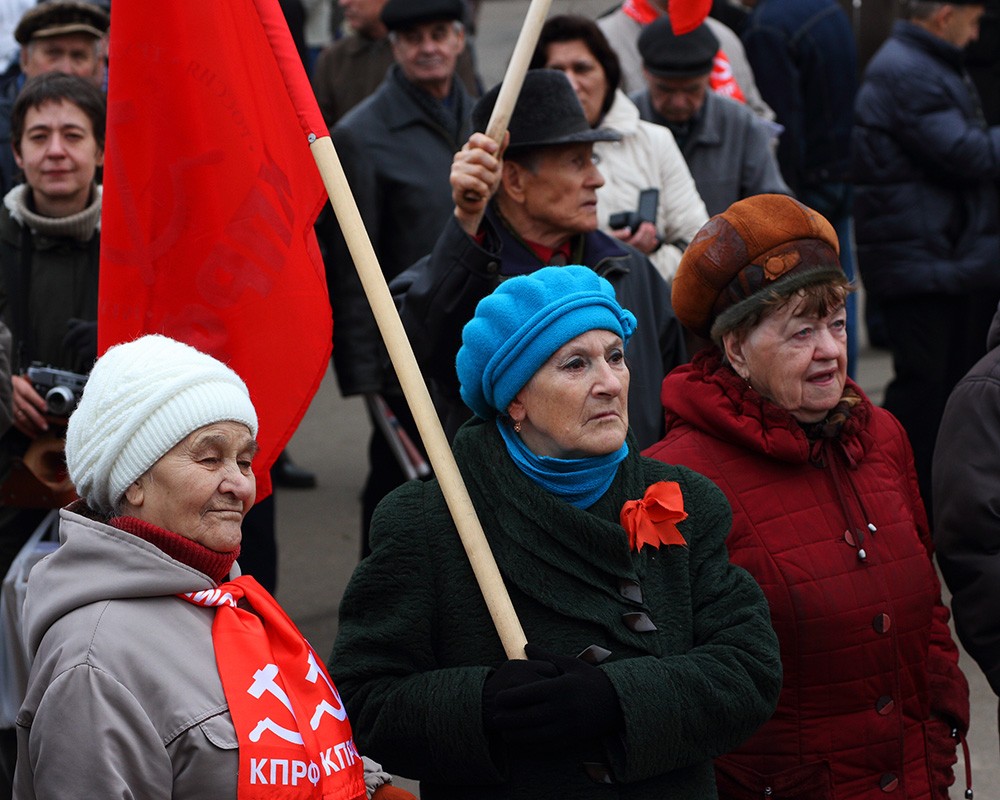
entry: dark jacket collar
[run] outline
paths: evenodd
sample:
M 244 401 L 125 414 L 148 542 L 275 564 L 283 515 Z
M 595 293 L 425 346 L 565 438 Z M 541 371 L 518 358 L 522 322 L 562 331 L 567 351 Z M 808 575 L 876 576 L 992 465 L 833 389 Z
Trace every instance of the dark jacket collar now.
M 400 81 L 406 80 L 402 75 L 398 64 L 393 64 L 378 91 L 380 99 L 381 114 L 389 130 L 398 130 L 414 125 L 424 125 L 442 130 L 437 121 L 431 119 L 423 107 L 401 86 Z M 452 93 L 458 108 L 465 110 L 465 122 L 458 146 L 464 143 L 471 131 L 468 118 L 473 102 L 456 74 L 452 82 Z
M 545 266 L 523 241 L 512 232 L 497 212 L 494 203 L 489 204 L 484 220 L 487 242 L 487 249 L 500 254 L 503 274 L 507 276 L 530 273 Z M 592 268 L 606 278 L 608 272 L 627 271 L 627 266 L 622 262 L 628 258 L 629 252 L 613 238 L 600 231 L 593 231 L 576 238 L 572 245 L 573 252 L 579 252 L 582 243 L 581 264 Z
M 892 37 L 919 49 L 944 62 L 960 72 L 964 67 L 964 60 L 963 51 L 954 45 L 927 31 L 920 26 L 906 20 L 898 20 L 893 24 Z

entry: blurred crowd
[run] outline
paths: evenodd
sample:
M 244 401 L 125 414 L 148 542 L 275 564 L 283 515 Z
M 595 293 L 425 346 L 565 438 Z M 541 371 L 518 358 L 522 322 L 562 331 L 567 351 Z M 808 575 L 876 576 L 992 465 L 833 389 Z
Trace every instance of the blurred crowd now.
M 503 658 L 452 537 L 454 531 L 351 256 L 351 240 L 328 205 L 315 221 L 334 320 L 332 368 L 343 396 L 364 396 L 371 424 L 362 502 L 362 562 L 346 595 L 332 665 L 359 743 L 390 771 L 420 779 L 429 797 L 597 797 L 610 782 L 626 797 L 833 798 L 946 798 L 969 721 L 968 697 L 932 557 L 952 590 L 958 636 L 1000 695 L 1000 456 L 1000 3 L 996 0 L 714 0 L 708 18 L 682 25 L 666 0 L 625 0 L 598 17 L 562 13 L 545 20 L 502 141 L 486 136 L 501 92 L 483 82 L 476 58 L 482 3 L 469 0 L 281 0 L 280 4 L 445 432 L 467 477 L 508 587 L 527 622 L 528 658 Z M 0 20 L 0 576 L 53 511 L 76 497 L 71 475 L 49 468 L 97 355 L 101 207 L 112 24 L 111 2 L 3 0 Z M 273 496 L 242 518 L 239 567 L 273 592 L 277 557 Z M 39 775 L 48 753 L 19 716 L 20 755 L 11 719 L 0 724 L 0 757 L 9 783 L 19 760 L 19 796 L 59 796 Z M 171 446 L 220 421 L 243 453 L 257 430 L 254 412 L 229 399 L 210 420 L 191 412 Z M 890 351 L 893 371 L 880 409 L 854 383 L 861 343 Z M 159 534 L 114 521 L 124 513 L 163 525 L 123 488 L 88 514 L 164 550 Z M 627 504 L 676 512 L 654 547 L 625 539 Z M 283 454 L 271 473 L 277 486 L 316 488 L 316 477 Z M 164 552 L 201 571 L 206 563 L 171 544 Z M 34 677 L 35 714 L 43 714 L 44 678 Z

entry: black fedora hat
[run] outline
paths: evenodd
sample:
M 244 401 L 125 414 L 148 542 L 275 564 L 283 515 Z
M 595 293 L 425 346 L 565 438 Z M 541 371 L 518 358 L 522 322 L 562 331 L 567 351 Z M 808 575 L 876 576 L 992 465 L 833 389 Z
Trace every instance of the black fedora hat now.
M 529 148 L 585 142 L 618 141 L 622 138 L 618 132 L 608 129 L 590 127 L 581 104 L 565 74 L 558 70 L 538 69 L 528 71 L 509 123 L 510 141 L 508 152 L 514 152 Z M 472 113 L 473 130 L 485 131 L 501 88 L 499 84 L 485 94 L 476 104 Z

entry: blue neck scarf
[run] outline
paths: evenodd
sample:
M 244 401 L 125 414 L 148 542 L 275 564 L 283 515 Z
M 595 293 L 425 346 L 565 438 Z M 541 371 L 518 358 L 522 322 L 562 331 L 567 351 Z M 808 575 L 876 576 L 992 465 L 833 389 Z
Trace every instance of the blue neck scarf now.
M 594 504 L 609 488 L 616 474 L 618 465 L 625 459 L 629 451 L 628 445 L 625 441 L 618 450 L 607 455 L 577 459 L 563 459 L 537 455 L 528 449 L 520 437 L 498 415 L 496 422 L 510 455 L 519 468 L 539 486 L 578 508 L 585 509 Z

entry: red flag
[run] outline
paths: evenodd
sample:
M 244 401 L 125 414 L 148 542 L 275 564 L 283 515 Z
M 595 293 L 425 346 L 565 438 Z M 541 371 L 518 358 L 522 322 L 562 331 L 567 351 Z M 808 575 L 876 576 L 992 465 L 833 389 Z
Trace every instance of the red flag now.
M 103 208 L 99 322 L 100 350 L 147 333 L 162 333 L 190 344 L 226 362 L 245 379 L 259 415 L 258 500 L 270 493 L 268 470 L 302 418 L 326 370 L 332 344 L 332 320 L 322 261 L 312 227 L 326 196 L 306 138 L 328 134 L 276 0 L 173 0 L 159 3 L 121 2 L 114 5 L 111 23 L 108 122 Z

